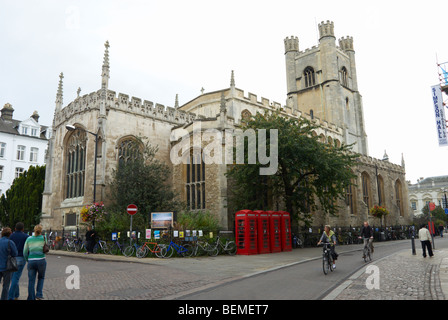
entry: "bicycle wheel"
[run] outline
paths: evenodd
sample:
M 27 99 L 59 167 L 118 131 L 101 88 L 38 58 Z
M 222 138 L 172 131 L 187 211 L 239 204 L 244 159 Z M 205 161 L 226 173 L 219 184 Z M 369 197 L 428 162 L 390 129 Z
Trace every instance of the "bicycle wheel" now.
M 110 254 L 110 248 L 107 244 L 106 242 L 105 242 L 102 247 L 102 252 L 105 254 Z
M 179 252 L 181 256 L 186 257 L 190 257 L 192 256 L 194 251 L 194 247 L 193 246 L 189 244 L 186 244 L 182 246 L 181 247 L 182 250 Z
M 324 253 L 323 258 L 323 271 L 325 275 L 327 275 L 330 269 L 329 261 L 328 257 L 328 253 Z
M 368 257 L 366 256 L 370 253 L 368 252 L 369 250 L 365 247 L 363 251 L 363 256 L 364 262 L 367 262 Z
M 174 250 L 172 246 L 170 245 L 166 246 L 161 247 L 161 249 L 160 256 L 164 258 L 171 258 L 173 254 Z
M 73 252 L 75 248 L 75 244 L 72 242 L 68 242 L 65 247 L 66 250 L 70 252 Z
M 142 247 L 144 246 L 140 247 L 136 250 L 136 257 L 141 258 L 142 258 L 146 257 L 149 252 L 149 250 L 146 246 Z
M 154 251 L 150 251 L 155 254 L 155 256 L 159 258 L 163 258 L 162 253 L 161 255 L 162 249 L 159 245 L 156 245 L 153 250 Z
M 135 250 L 134 246 L 129 246 L 125 248 L 123 252 L 123 254 L 127 257 L 128 257 L 132 256 Z
M 117 248 L 115 247 L 117 247 L 116 243 L 114 243 L 110 246 L 108 254 L 109 253 L 111 255 L 115 255 L 117 250 Z
M 227 243 L 225 248 L 224 250 L 227 254 L 231 255 L 235 255 L 237 251 L 236 243 L 233 241 L 231 241 Z
M 219 250 L 217 246 L 214 246 L 208 243 L 207 243 L 205 247 L 206 249 L 207 254 L 210 256 L 217 256 L 219 252 Z

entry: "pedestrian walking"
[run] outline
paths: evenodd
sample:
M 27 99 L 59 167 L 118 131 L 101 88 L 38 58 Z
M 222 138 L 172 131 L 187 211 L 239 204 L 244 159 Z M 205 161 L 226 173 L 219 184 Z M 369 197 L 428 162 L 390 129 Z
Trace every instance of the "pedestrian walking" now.
M 28 262 L 28 280 L 29 278 L 28 287 L 28 300 L 43 300 L 43 290 L 46 268 L 46 257 L 43 251 L 43 247 L 45 243 L 45 239 L 42 235 L 42 226 L 37 224 L 34 228 L 34 235 L 26 239 L 24 247 L 23 252 L 24 259 Z M 36 285 L 36 275 L 37 277 L 37 288 Z
M 444 228 L 442 224 L 440 224 L 439 227 L 440 236 L 443 237 L 443 234 Z
M 7 270 L 7 264 L 8 256 L 10 255 L 17 258 L 17 250 L 16 246 L 14 242 L 9 240 L 9 238 L 12 232 L 11 228 L 6 227 L 1 230 L 0 247 L 0 279 L 3 283 L 2 291 L 1 296 L 1 300 L 7 300 L 8 298 L 10 284 L 13 271 Z
M 93 249 L 95 244 L 95 240 L 96 234 L 94 230 L 93 231 L 91 226 L 89 226 L 87 227 L 86 238 L 87 243 L 86 248 L 87 252 L 85 253 L 93 253 Z
M 420 229 L 418 234 L 421 242 L 423 254 L 423 257 L 426 258 L 426 249 L 428 249 L 428 253 L 431 258 L 433 256 L 432 245 L 432 240 L 431 235 L 425 224 L 423 224 Z
M 9 297 L 8 295 L 9 300 L 18 300 L 20 294 L 19 287 L 19 283 L 23 270 L 25 266 L 26 262 L 23 256 L 23 250 L 26 240 L 29 236 L 23 232 L 24 228 L 24 224 L 22 222 L 18 222 L 15 227 L 15 232 L 11 235 L 9 239 L 14 242 L 17 248 L 18 253 L 16 258 L 18 267 L 17 271 L 13 273 L 11 281 L 11 285 L 9 291 Z

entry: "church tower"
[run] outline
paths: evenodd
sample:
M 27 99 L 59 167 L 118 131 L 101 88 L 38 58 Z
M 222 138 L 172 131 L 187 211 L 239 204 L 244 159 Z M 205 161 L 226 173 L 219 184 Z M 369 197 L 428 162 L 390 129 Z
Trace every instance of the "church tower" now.
M 344 144 L 354 144 L 353 150 L 364 155 L 368 155 L 367 136 L 365 132 L 362 98 L 358 90 L 356 71 L 355 54 L 352 37 L 340 38 L 337 47 L 334 29 L 334 23 L 329 21 L 319 23 L 319 45 L 299 52 L 299 38 L 293 37 L 284 39 L 285 52 L 288 104 L 303 114 L 331 123 L 343 129 Z

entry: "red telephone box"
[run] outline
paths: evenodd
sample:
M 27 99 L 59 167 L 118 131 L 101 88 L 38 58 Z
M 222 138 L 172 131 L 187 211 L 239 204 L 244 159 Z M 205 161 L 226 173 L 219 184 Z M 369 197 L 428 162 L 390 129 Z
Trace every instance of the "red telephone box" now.
M 281 252 L 282 248 L 281 247 L 281 215 L 278 213 L 274 211 L 267 211 L 270 217 L 269 216 L 270 232 L 270 239 L 271 251 L 272 253 L 277 252 Z
M 236 234 L 237 254 L 244 255 L 258 254 L 257 239 L 257 214 L 249 210 L 240 210 L 235 214 Z
M 258 230 L 258 253 L 261 254 L 265 253 L 269 253 L 271 252 L 270 245 L 270 236 L 269 221 L 270 219 L 269 214 L 261 210 L 254 210 L 256 211 L 252 211 L 257 215 L 258 222 L 257 223 L 258 227 L 257 232 Z
M 291 222 L 290 215 L 288 212 L 282 211 L 278 211 L 278 215 L 279 213 L 281 217 L 281 243 L 282 251 L 291 251 L 292 249 L 291 236 Z

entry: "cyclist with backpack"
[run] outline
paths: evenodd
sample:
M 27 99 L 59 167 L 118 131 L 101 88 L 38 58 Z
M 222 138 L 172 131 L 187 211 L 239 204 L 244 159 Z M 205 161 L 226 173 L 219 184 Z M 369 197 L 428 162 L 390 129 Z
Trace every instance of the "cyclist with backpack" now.
M 330 248 L 333 259 L 333 269 L 337 268 L 336 267 L 335 262 L 337 259 L 338 255 L 335 251 L 336 240 L 336 236 L 334 232 L 331 230 L 330 225 L 325 225 L 323 234 L 322 235 L 317 245 L 319 245 L 323 242 L 326 243 L 331 243 L 333 244 Z

